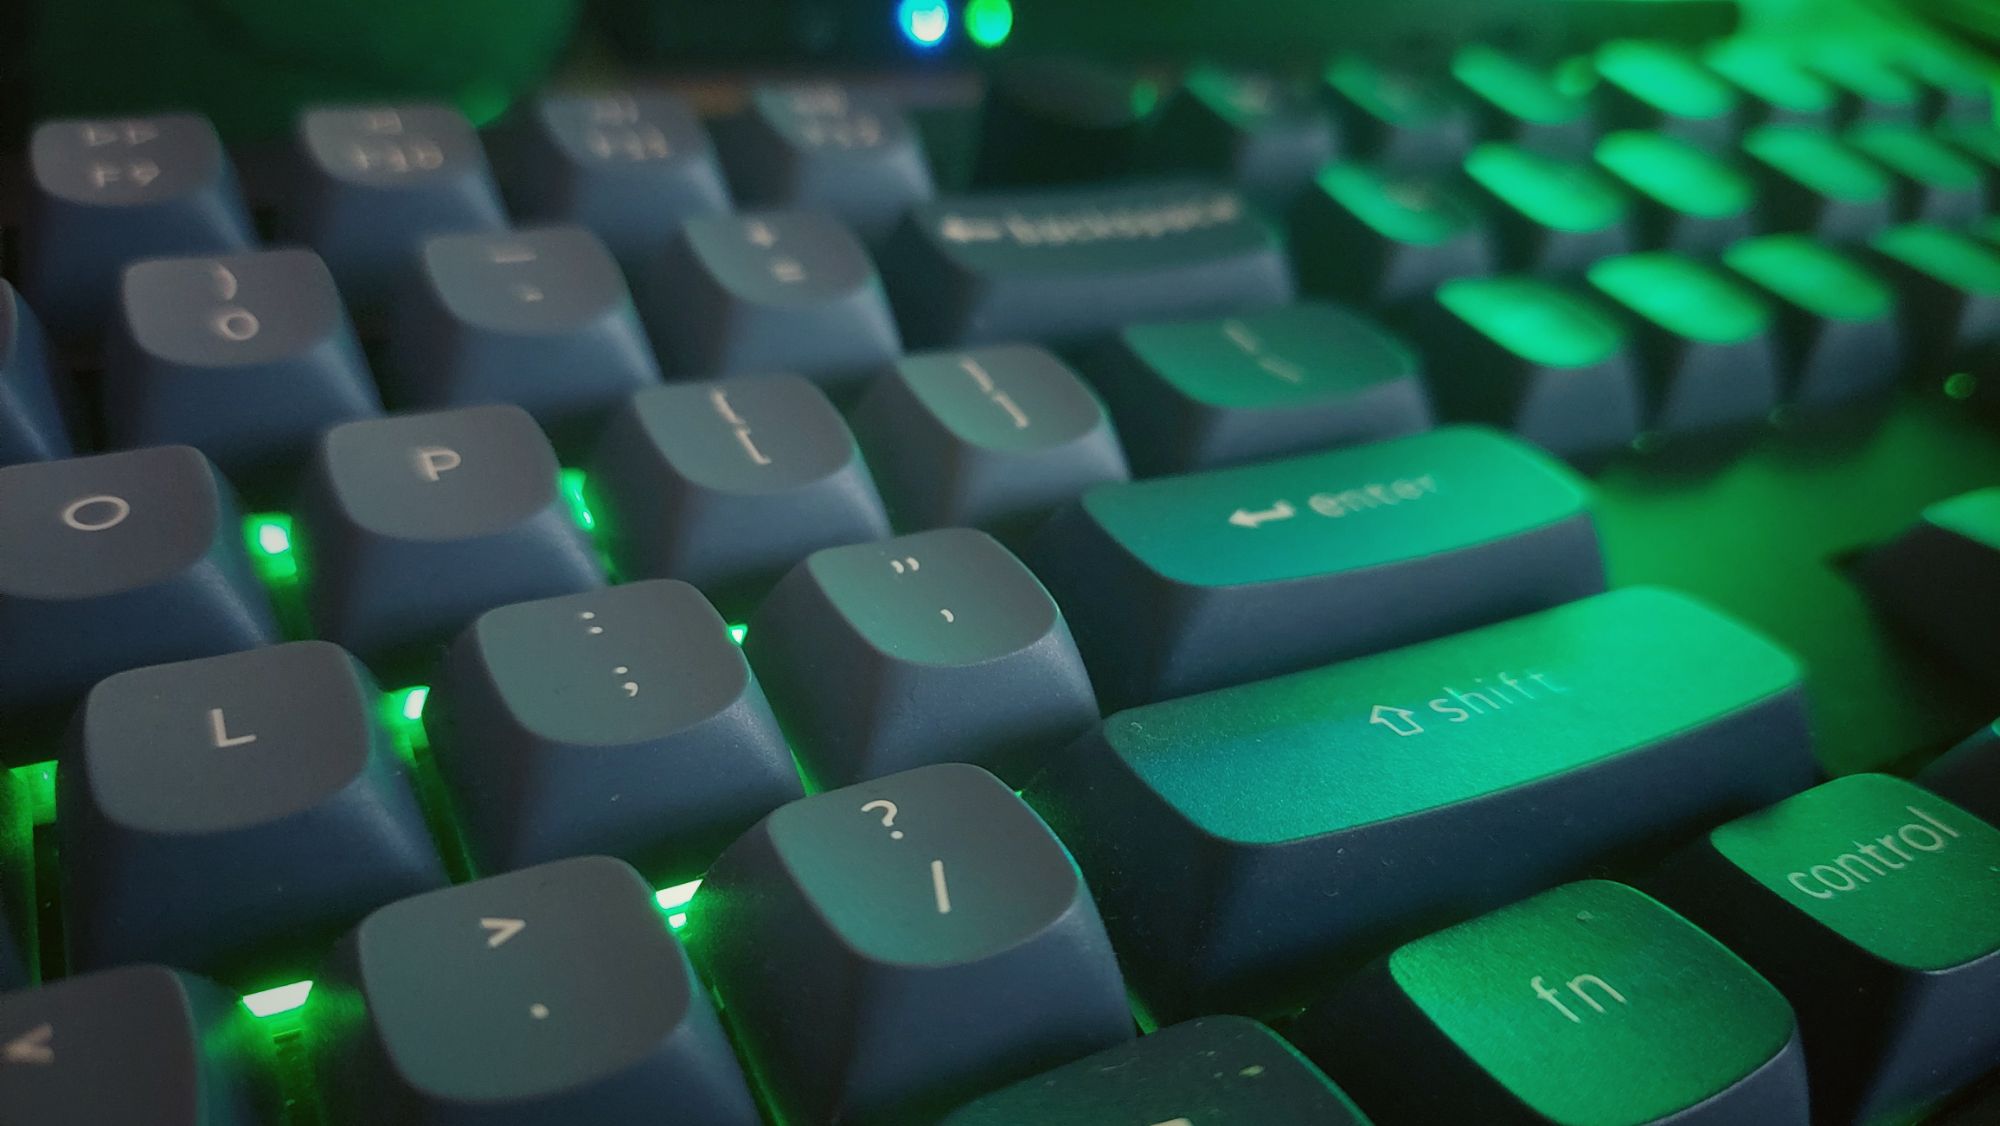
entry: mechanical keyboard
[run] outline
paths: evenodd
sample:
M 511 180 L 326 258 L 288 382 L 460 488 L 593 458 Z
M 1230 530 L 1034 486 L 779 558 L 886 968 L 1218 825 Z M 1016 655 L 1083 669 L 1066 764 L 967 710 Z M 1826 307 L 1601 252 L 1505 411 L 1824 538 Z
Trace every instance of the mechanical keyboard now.
M 1556 54 L 1496 39 L 1429 55 L 1354 50 L 1309 69 L 1008 53 L 1005 0 L 900 7 L 912 41 L 971 32 L 981 69 L 910 82 L 576 72 L 500 113 L 409 97 L 305 106 L 285 138 L 228 135 L 175 103 L 35 121 L 6 188 L 0 286 L 0 1126 L 830 1126 L 2000 1123 L 2000 292 L 2000 142 L 1989 62 L 1902 24 L 1754 25 L 1719 39 L 1616 38 Z

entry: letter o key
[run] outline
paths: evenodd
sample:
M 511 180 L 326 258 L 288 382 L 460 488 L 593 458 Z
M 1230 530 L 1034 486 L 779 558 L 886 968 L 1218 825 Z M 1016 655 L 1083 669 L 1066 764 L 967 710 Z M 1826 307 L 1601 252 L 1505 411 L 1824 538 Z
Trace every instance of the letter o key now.
M 130 504 L 122 498 L 112 495 L 102 494 L 85 497 L 72 502 L 62 510 L 61 517 L 64 524 L 73 529 L 84 532 L 101 532 L 114 527 L 123 522 L 130 514 Z M 97 506 L 105 506 L 106 512 L 93 519 L 87 519 L 87 510 Z

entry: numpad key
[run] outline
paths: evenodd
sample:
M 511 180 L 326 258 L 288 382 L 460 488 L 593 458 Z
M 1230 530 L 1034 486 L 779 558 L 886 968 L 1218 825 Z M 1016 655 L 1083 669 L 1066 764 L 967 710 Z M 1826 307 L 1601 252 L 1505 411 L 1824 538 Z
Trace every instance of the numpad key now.
M 715 45 L 678 72 L 640 63 L 667 6 L 603 6 L 564 72 L 504 105 L 507 81 L 446 101 L 433 81 L 288 106 L 275 133 L 168 89 L 119 109 L 36 107 L 0 209 L 0 1126 L 1323 1126 L 1479 1123 L 1579 1126 L 1983 1126 L 2000 1120 L 2000 268 L 2000 129 L 1978 44 L 1834 15 L 1694 38 L 1648 3 L 1625 39 L 1482 35 L 1444 14 L 1428 51 L 1376 43 L 1150 59 L 1034 39 L 1052 11 L 1023 0 L 908 0 L 883 14 L 928 65 L 899 69 L 820 28 L 818 66 L 764 67 Z

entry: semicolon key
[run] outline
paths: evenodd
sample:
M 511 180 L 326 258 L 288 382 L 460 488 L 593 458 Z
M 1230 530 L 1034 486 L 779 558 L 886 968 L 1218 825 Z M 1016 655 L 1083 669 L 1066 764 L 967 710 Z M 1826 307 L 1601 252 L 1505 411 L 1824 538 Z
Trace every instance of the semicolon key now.
M 830 83 L 761 85 L 750 90 L 746 110 L 717 124 L 716 144 L 735 195 L 746 208 L 815 208 L 837 215 L 866 243 L 875 244 L 890 234 L 912 206 L 928 200 L 934 192 L 931 170 L 920 136 L 901 109 L 889 97 Z
M 659 1119 L 664 1107 L 677 1120 L 709 1126 L 755 1126 L 762 1121 L 712 1005 L 643 880 L 627 865 L 606 857 L 582 856 L 406 898 L 375 911 L 337 944 L 318 974 L 304 1020 L 314 1074 L 338 1126 L 402 1126 L 423 1123 L 498 1126 L 544 1123 L 611 1126 Z
M 932 1120 L 978 1094 L 1131 1039 L 1132 1023 L 1119 970 L 1088 891 L 1062 844 L 1007 786 L 977 766 L 948 762 L 797 800 L 775 811 L 730 847 L 709 871 L 689 907 L 691 952 L 711 985 L 745 1058 L 783 1121 L 877 1125 Z

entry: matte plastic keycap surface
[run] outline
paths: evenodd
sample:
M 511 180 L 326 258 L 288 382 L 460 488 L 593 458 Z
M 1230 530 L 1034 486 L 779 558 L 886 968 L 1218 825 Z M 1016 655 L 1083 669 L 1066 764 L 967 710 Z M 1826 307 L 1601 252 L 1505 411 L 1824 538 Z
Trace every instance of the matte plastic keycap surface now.
M 806 798 L 777 810 L 723 853 L 691 903 L 688 942 L 732 1027 L 747 1064 L 784 1120 L 866 1124 L 931 1119 L 981 1093 L 1129 1039 L 1133 1029 L 1118 968 L 1087 889 L 1061 843 L 1006 786 L 976 766 L 954 763 L 926 767 Z
M 1904 347 L 1898 323 L 1895 292 L 1886 281 L 1852 257 L 1802 234 L 1772 234 L 1736 243 L 1722 251 L 1722 263 L 1752 285 L 1773 308 L 1789 404 L 1808 408 L 1831 407 L 1886 392 L 1899 378 Z
M 1604 1126 L 1720 1126 L 1809 1122 L 1805 1060 L 1794 1015 L 1781 993 L 1718 942 L 1652 899 L 1620 883 L 1592 881 L 1568 884 L 1401 946 L 1288 1026 L 1297 1043 L 1359 1097 L 1384 1125 L 1448 1121 Z
M 1088 183 L 1127 174 L 1138 159 L 1145 129 L 1160 101 L 1158 84 L 1129 67 L 1072 57 L 1009 57 L 993 70 L 983 103 L 973 181 L 986 186 Z
M 200 253 L 232 253 L 249 249 L 256 240 L 229 160 L 209 120 L 190 113 L 141 118 L 48 120 L 36 127 L 29 146 L 29 191 L 20 251 L 22 288 L 52 334 L 65 341 L 96 336 L 116 303 L 119 273 L 126 263 L 142 258 Z
M 1592 61 L 1600 81 L 1596 95 L 1603 102 L 1608 123 L 1614 127 L 1656 130 L 1715 151 L 1725 148 L 1733 138 L 1742 101 L 1735 90 L 1680 47 L 1666 42 L 1624 39 L 1606 43 L 1597 49 Z
M 1881 124 L 1922 124 L 1922 93 L 1914 78 L 1893 66 L 1876 44 L 1852 37 L 1827 37 L 1804 53 L 1802 62 L 1834 90 L 1836 97 L 1835 119 L 1842 126 Z
M 1595 146 L 1594 160 L 1635 196 L 1638 236 L 1645 245 L 1693 253 L 1711 253 L 1753 234 L 1757 215 L 1757 191 L 1753 180 L 1726 160 L 1695 145 L 1661 134 L 1627 130 L 1609 134 Z
M 1571 274 L 1598 259 L 1632 250 L 1635 244 L 1631 202 L 1624 191 L 1588 163 L 1547 157 L 1515 145 L 1487 142 L 1466 156 L 1463 169 L 1492 214 L 1505 268 L 1528 273 Z
M 1072 848 L 1092 883 L 1139 999 L 1161 1020 L 1216 1010 L 1259 1012 L 1298 1004 L 1337 960 L 1367 954 L 1446 917 L 1488 909 L 1576 872 L 1599 855 L 1758 806 L 1811 785 L 1816 772 L 1806 731 L 1798 665 L 1770 642 L 1695 601 L 1657 589 L 1631 588 L 1377 656 L 1116 714 L 1027 788 L 1027 797 Z
M 636 866 L 657 884 L 697 877 L 725 846 L 766 812 L 803 794 L 791 757 L 762 691 L 722 619 L 692 586 L 672 580 L 656 580 L 498 608 L 482 615 L 451 647 L 425 713 L 436 763 L 453 792 L 474 865 L 482 871 L 502 871 L 582 853 L 614 855 Z
M 1324 72 L 1322 90 L 1335 114 L 1343 139 L 1354 152 L 1394 166 L 1449 167 L 1472 145 L 1475 124 L 1472 111 L 1454 88 L 1441 79 L 1415 70 L 1380 64 L 1362 56 L 1350 54 L 1336 59 Z
M 1339 160 L 1321 169 L 1312 187 L 1294 207 L 1291 217 L 1291 246 L 1303 290 L 1327 294 L 1363 307 L 1390 307 L 1428 297 L 1450 277 L 1486 275 L 1499 267 L 1498 243 L 1481 213 L 1455 182 L 1439 174 L 1417 173 Z
M 1748 165 L 1758 180 L 1764 208 L 1763 224 L 1766 230 L 1802 232 L 1835 241 L 1863 240 L 1895 221 L 1895 183 L 1887 171 L 1835 138 L 1815 130 L 1793 126 L 1763 126 L 1746 133 L 1740 142 Z
M 1976 163 L 1942 141 L 1911 126 L 1878 125 L 1856 128 L 1845 135 L 1846 142 L 1887 169 L 1895 180 L 1899 202 L 1899 219 L 1930 221 L 1951 225 L 1968 223 L 1978 218 L 1986 207 L 1985 184 Z
M 1963 370 L 1982 375 L 1996 369 L 1995 341 L 2000 341 L 2000 249 L 1938 223 L 1911 223 L 1879 232 L 1868 244 L 1870 264 L 1880 269 L 1896 288 L 1912 374 L 1930 379 Z
M 339 1126 L 519 1126 L 558 1122 L 574 1126 L 622 1126 L 667 1112 L 686 1121 L 717 1126 L 754 1126 L 761 1120 L 712 1007 L 642 879 L 626 865 L 602 856 L 555 862 L 403 900 L 371 914 L 335 948 L 317 981 L 306 1016 L 317 1080 Z
M 594 588 L 605 581 L 600 564 L 558 490 L 556 457 L 532 419 L 517 406 L 493 405 L 347 423 L 324 434 L 297 508 L 296 545 L 313 618 L 320 633 L 370 660 L 406 658 L 412 649 L 448 639 L 486 608 Z
M 1022 563 L 985 532 L 950 528 L 815 552 L 783 579 L 752 616 L 744 645 L 805 772 L 818 789 L 943 761 L 978 763 L 1018 786 L 1095 722 L 1099 710 L 1081 659 L 1055 601 Z
M 1746 95 L 1742 107 L 1747 123 L 1798 125 L 1821 129 L 1831 128 L 1838 97 L 1831 86 L 1804 66 L 1783 45 L 1752 37 L 1736 37 L 1711 44 L 1702 51 L 1703 62 Z
M 0 994 L 0 1103 L 8 1126 L 107 1126 L 114 1123 L 144 1123 L 148 1126 L 264 1126 L 273 1101 L 263 1097 L 271 1054 L 269 1036 L 230 993 L 209 980 L 147 964 L 74 977 L 36 989 Z
M 1770 308 L 1759 296 L 1730 276 L 1694 258 L 1665 252 L 1651 252 L 1601 260 L 1585 271 L 1590 285 L 1628 314 L 1648 389 L 1647 428 L 1667 436 L 1750 427 L 1762 422 L 1780 401 L 1780 362 Z
M 119 447 L 182 443 L 200 448 L 226 473 L 249 484 L 287 475 L 304 461 L 321 431 L 338 423 L 380 414 L 382 407 L 361 348 L 330 273 L 315 253 L 294 248 L 212 257 L 157 259 L 132 264 L 123 273 L 117 329 L 111 342 L 103 393 L 107 435 Z
M 96 686 L 84 703 L 58 785 L 69 950 L 76 963 L 87 969 L 133 961 L 159 961 L 224 976 L 238 985 L 305 969 L 329 940 L 376 906 L 447 882 L 407 772 L 379 722 L 379 691 L 372 677 L 336 645 L 308 641 L 119 673 Z
M 247 560 L 236 503 L 210 463 L 191 447 L 173 446 L 0 468 L 0 668 L 0 711 L 18 720 L 31 711 L 66 710 L 100 679 L 123 669 L 250 648 L 278 640 L 270 605 Z
M 1279 241 L 1239 192 L 1182 182 L 945 197 L 920 207 L 883 254 L 884 269 L 906 337 L 913 348 L 1003 343 L 1070 344 L 1096 337 L 1133 322 L 1218 314 L 1285 303 L 1292 297 L 1292 278 Z
M 1949 658 L 1965 672 L 2000 685 L 2000 652 L 1996 654 L 1993 639 L 2000 634 L 2000 549 L 2000 485 L 1970 492 L 1929 505 L 1907 531 L 1862 558 L 1857 573 L 1891 621 Z
M 1470 95 L 1482 139 L 1513 142 L 1528 150 L 1562 156 L 1587 156 L 1597 132 L 1590 98 L 1573 82 L 1562 80 L 1545 68 L 1485 44 L 1473 43 L 1460 47 L 1452 56 L 1450 70 L 1453 80 Z
M 1520 442 L 1480 429 L 1450 428 L 1349 449 L 1096 489 L 1051 520 L 1025 555 L 1061 604 L 1107 708 L 1118 708 L 1271 676 L 1434 637 L 1602 591 L 1604 578 L 1583 484 L 1560 465 Z
M 0 991 L 23 988 L 35 979 L 39 962 L 38 925 L 39 898 L 35 893 L 32 812 L 26 787 L 14 771 L 0 768 Z
M 1239 1016 L 1212 1016 L 1172 1026 L 978 1098 L 945 1118 L 941 1126 L 1014 1126 L 1030 1122 L 1048 1126 L 1098 1126 L 1106 1122 L 1190 1123 L 1202 1126 L 1366 1126 L 1367 1120 L 1319 1070 L 1267 1027 Z
M 877 472 L 892 519 L 901 527 L 978 526 L 1006 540 L 1024 538 L 1051 510 L 1097 484 L 1128 479 L 1126 460 L 1102 403 L 1074 372 L 1052 353 L 1028 344 L 908 356 L 875 383 L 852 415 L 858 439 Z
M 1235 185 L 1251 197 L 1280 210 L 1309 185 L 1318 169 L 1332 158 L 1337 148 L 1329 115 L 1309 95 L 1279 77 L 1200 64 L 1189 70 L 1147 137 L 1147 163 L 1159 168 L 1198 171 Z
M 0 278 L 0 466 L 67 457 L 72 453 L 47 345 L 38 319 L 11 285 Z
M 891 532 L 876 486 L 843 419 L 820 388 L 793 374 L 672 384 L 638 393 L 612 418 L 590 462 L 593 507 L 607 552 L 624 578 L 676 577 L 695 585 L 732 620 L 739 620 L 792 565 L 822 547 L 886 538 Z
M 1945 754 L 1934 760 L 1918 775 L 1917 781 L 1927 789 L 1949 800 L 1991 824 L 2000 821 L 2000 721 L 1983 726 Z
M 1736 951 L 1786 993 L 1798 1012 L 1809 1059 L 1841 1062 L 1812 1072 L 1815 1108 L 1830 1120 L 1869 1121 L 1916 1111 L 1987 1070 L 2000 1043 L 2000 1028 L 1991 1017 L 2000 991 L 2000 901 L 1990 894 L 1994 871 L 2000 868 L 2000 831 L 1913 783 L 1881 775 L 1845 776 L 1715 829 L 1679 854 L 1655 882 L 1661 897 Z
M 865 241 L 873 243 L 887 236 L 911 207 L 930 198 L 935 190 L 921 139 L 900 108 L 888 97 L 831 84 L 759 86 L 751 91 L 745 112 L 721 125 L 716 142 L 736 197 L 748 208 L 813 208 L 835 214 Z
M 1141 475 L 1183 472 L 1398 437 L 1430 428 L 1430 410 L 1416 355 L 1403 340 L 1363 316 L 1331 304 L 1304 302 L 1269 311 L 1219 319 L 1136 325 L 1123 330 L 1095 356 L 1089 368 L 1126 440 L 1131 461 Z

